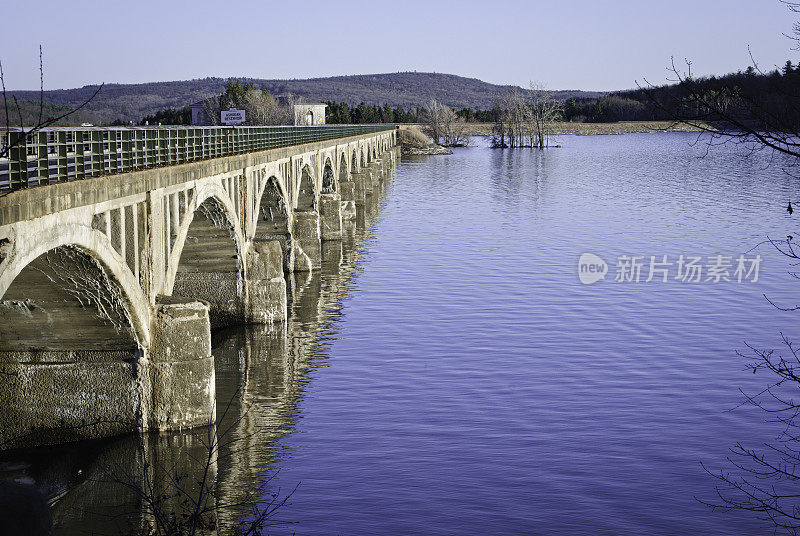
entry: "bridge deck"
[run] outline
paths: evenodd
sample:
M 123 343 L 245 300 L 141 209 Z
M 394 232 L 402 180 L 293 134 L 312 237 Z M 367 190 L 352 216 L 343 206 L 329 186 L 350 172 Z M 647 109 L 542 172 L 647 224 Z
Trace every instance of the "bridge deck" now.
M 174 165 L 221 157 L 347 137 L 394 129 L 394 125 L 328 125 L 322 126 L 216 127 L 48 128 L 29 134 L 17 128 L 0 134 L 0 148 L 9 147 L 7 158 L 0 159 L 0 193 L 41 185 L 78 180 L 101 175 L 110 175 L 151 168 Z

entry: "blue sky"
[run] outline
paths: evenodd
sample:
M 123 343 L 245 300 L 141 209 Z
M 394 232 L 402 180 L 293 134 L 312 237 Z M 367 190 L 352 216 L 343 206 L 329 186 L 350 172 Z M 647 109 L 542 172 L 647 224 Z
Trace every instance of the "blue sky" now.
M 46 89 L 75 87 L 102 82 L 125 83 L 187 79 L 211 76 L 248 76 L 260 78 L 294 78 L 413 70 L 443 72 L 479 78 L 488 82 L 527 85 L 532 79 L 551 89 L 613 90 L 634 87 L 636 80 L 665 81 L 670 57 L 691 59 L 696 74 L 726 73 L 744 67 L 749 63 L 748 44 L 761 67 L 770 68 L 800 57 L 786 37 L 800 14 L 792 14 L 777 0 L 720 0 L 620 1 L 556 0 L 519 2 L 427 1 L 372 2 L 173 1 L 41 1 L 34 4 L 4 0 L 0 52 L 8 88 L 31 89 L 38 87 L 38 44 L 44 45 Z

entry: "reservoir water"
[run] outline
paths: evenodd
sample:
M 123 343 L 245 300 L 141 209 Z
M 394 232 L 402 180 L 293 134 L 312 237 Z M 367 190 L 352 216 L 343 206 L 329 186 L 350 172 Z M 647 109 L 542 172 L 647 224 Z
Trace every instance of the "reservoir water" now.
M 326 265 L 319 273 L 292 278 L 292 318 L 285 326 L 229 329 L 214 334 L 219 422 L 215 432 L 227 440 L 215 465 L 222 497 L 232 505 L 249 492 L 289 499 L 276 512 L 269 534 L 438 535 L 488 534 L 741 535 L 769 534 L 770 525 L 749 514 L 712 511 L 697 499 L 713 499 L 715 482 L 701 467 L 724 468 L 728 449 L 739 442 L 755 447 L 775 439 L 782 430 L 743 402 L 741 391 L 758 392 L 772 379 L 746 370 L 745 343 L 779 349 L 781 331 L 791 338 L 797 331 L 797 313 L 778 311 L 763 295 L 785 307 L 798 304 L 800 283 L 788 274 L 792 264 L 762 240 L 792 235 L 797 223 L 784 210 L 796 190 L 795 181 L 765 154 L 748 155 L 737 147 L 716 147 L 708 153 L 692 133 L 664 133 L 558 138 L 563 147 L 544 150 L 492 150 L 481 140 L 448 156 L 402 158 L 360 225 L 341 245 L 326 245 Z M 203 430 L 158 436 L 132 437 L 33 452 L 4 462 L 4 470 L 24 475 L 52 497 L 56 534 L 115 532 L 136 525 L 137 498 L 105 478 L 109 465 L 121 473 L 136 473 L 143 466 L 188 468 L 190 453 L 202 452 Z M 731 257 L 730 280 L 689 282 L 677 280 L 679 256 Z M 605 279 L 587 286 L 578 279 L 578 258 L 588 251 L 610 266 Z M 644 257 L 640 281 L 614 281 L 624 256 Z M 737 282 L 734 272 L 738 256 L 762 256 L 758 274 Z M 660 275 L 646 283 L 651 255 L 671 262 L 666 283 Z M 247 513 L 233 508 L 220 513 L 220 524 L 226 527 Z

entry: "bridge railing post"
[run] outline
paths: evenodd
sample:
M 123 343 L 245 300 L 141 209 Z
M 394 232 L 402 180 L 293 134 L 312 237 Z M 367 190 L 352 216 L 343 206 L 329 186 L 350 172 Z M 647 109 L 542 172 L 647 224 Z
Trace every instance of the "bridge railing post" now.
M 103 148 L 102 131 L 90 131 L 90 142 L 89 146 L 90 150 L 90 176 L 96 176 L 102 174 L 103 160 Z
M 67 181 L 69 176 L 68 141 L 67 132 L 61 131 L 56 132 L 56 181 Z
M 120 160 L 121 138 L 119 130 L 108 130 L 108 154 L 109 158 L 108 163 L 108 173 L 114 174 L 120 172 Z
M 75 131 L 73 135 L 73 148 L 75 172 L 76 179 L 82 179 L 86 177 L 85 162 L 85 152 L 84 137 L 85 133 L 82 131 Z
M 158 133 L 157 140 L 157 149 L 158 159 L 156 165 L 160 165 L 169 164 L 169 138 L 168 140 L 169 131 L 160 129 L 156 132 Z
M 36 142 L 36 153 L 37 183 L 40 185 L 49 183 L 49 167 L 48 140 L 50 133 L 46 131 L 40 131 L 35 134 Z
M 132 141 L 132 132 L 129 130 L 121 130 L 121 172 L 129 172 L 133 167 L 133 162 L 134 154 L 133 156 L 134 145 Z
M 10 147 L 9 154 L 9 185 L 10 189 L 18 189 L 27 187 L 28 177 L 27 148 L 27 135 L 23 132 L 12 132 L 8 132 L 8 143 Z

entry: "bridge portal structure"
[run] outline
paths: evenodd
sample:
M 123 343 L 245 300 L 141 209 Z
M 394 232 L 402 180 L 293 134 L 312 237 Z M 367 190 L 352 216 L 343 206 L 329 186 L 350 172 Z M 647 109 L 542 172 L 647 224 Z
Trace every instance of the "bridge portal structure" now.
M 286 272 L 317 270 L 322 260 L 322 240 L 341 240 L 343 229 L 370 195 L 380 170 L 394 163 L 395 130 L 390 126 L 345 126 L 210 128 L 48 129 L 29 136 L 19 132 L 5 133 L 13 147 L 8 159 L 0 160 L 0 449 L 47 444 L 140 431 L 177 429 L 213 423 L 215 390 L 209 330 L 226 325 L 285 322 L 287 313 Z

